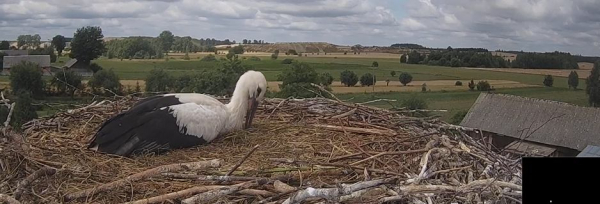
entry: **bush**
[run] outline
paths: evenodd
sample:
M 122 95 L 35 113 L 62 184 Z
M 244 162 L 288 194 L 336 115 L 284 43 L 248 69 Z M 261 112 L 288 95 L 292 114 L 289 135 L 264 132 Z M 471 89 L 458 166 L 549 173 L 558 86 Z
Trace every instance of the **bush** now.
M 543 84 L 548 87 L 552 87 L 553 85 L 553 80 L 554 82 L 552 75 L 546 75 L 544 79 Z
M 112 93 L 108 92 L 104 92 L 103 93 L 102 88 L 109 90 L 114 93 L 116 94 L 120 94 L 121 92 L 122 86 L 120 83 L 119 77 L 116 75 L 112 69 L 107 69 L 109 70 L 101 70 L 94 74 L 88 82 L 88 84 L 94 93 L 101 94 L 112 95 Z
M 407 63 L 407 56 L 408 55 L 404 54 L 402 55 L 401 55 L 400 59 L 400 63 Z
M 306 63 L 294 62 L 290 69 L 285 69 L 279 77 L 278 80 L 282 81 L 280 88 L 279 96 L 282 97 L 309 98 L 315 97 L 319 95 L 327 96 L 323 94 L 320 94 L 321 90 L 316 87 L 311 85 L 311 83 L 318 84 L 322 82 L 318 73 Z
M 395 71 L 391 71 L 390 74 L 393 78 L 396 74 L 396 72 Z
M 349 87 L 354 86 L 359 82 L 358 77 L 354 72 L 347 70 L 346 70 L 342 72 L 341 71 L 340 78 L 341 83 Z
M 423 82 L 421 91 L 423 92 L 427 92 L 427 86 L 425 82 L 424 84 Z
M 41 69 L 36 63 L 28 62 L 24 61 L 16 65 L 11 68 L 9 79 L 10 79 L 10 85 L 13 93 L 18 93 L 23 90 L 29 92 L 34 98 L 38 99 L 43 97 L 45 84 L 42 78 L 42 74 Z
M 329 73 L 325 72 L 326 73 L 322 73 L 319 75 L 320 79 L 320 84 L 324 86 L 330 86 L 332 83 L 334 79 Z
M 400 83 L 401 83 L 405 86 L 412 81 L 413 78 L 412 75 L 406 72 L 404 72 L 399 75 L 399 79 Z
M 169 91 L 169 87 L 170 89 L 172 85 L 172 80 L 170 76 L 167 72 L 162 69 L 154 69 L 150 71 L 145 80 L 145 84 L 146 84 L 145 88 L 146 92 L 164 92 Z
M 94 73 L 99 72 L 97 71 L 103 70 L 103 67 L 102 67 L 96 63 L 91 63 L 89 66 L 90 70 Z
M 186 52 L 183 58 L 185 60 L 190 60 L 189 54 L 190 53 Z
M 271 55 L 271 59 L 276 60 L 278 58 L 278 54 L 276 53 L 275 53 Z
M 472 91 L 475 89 L 475 84 L 473 80 L 471 80 L 468 84 L 469 89 Z
M 416 95 L 412 95 L 407 99 L 404 100 L 402 104 L 402 106 L 410 110 L 418 110 L 427 109 L 427 104 L 425 100 L 420 98 L 416 97 Z
M 14 127 L 19 130 L 23 124 L 29 121 L 38 117 L 35 109 L 32 105 L 33 101 L 31 97 L 31 93 L 25 90 L 23 90 L 18 93 L 14 108 L 13 113 L 10 124 Z
M 203 57 L 200 61 L 208 62 L 211 61 L 217 61 L 216 56 L 212 54 L 210 54 L 208 55 Z
M 454 58 L 452 58 L 450 62 L 450 66 L 453 67 L 459 67 L 461 66 L 461 62 L 460 59 Z
M 456 81 L 455 84 L 455 86 L 462 86 L 463 85 L 461 81 Z
M 378 67 L 378 63 L 379 62 L 375 61 L 372 63 L 372 67 Z
M 450 120 L 450 123 L 455 125 L 459 125 L 462 121 L 468 112 L 469 111 L 462 110 L 464 111 L 460 111 L 454 114 Z
M 237 46 L 233 47 L 228 51 L 233 53 L 236 54 L 242 54 L 244 53 L 244 49 L 243 46 Z
M 172 86 L 174 90 L 174 92 L 191 92 L 190 87 L 192 85 L 193 79 L 194 81 L 193 75 L 180 75 L 182 76 L 176 77 L 173 81 L 173 82 Z
M 480 91 L 487 91 L 491 90 L 491 86 L 490 86 L 489 82 L 485 81 L 479 81 L 476 86 L 477 90 Z
M 293 63 L 293 59 L 285 58 L 287 59 L 282 60 L 281 64 L 282 63 L 283 64 L 292 64 Z
M 250 57 L 247 59 L 250 61 L 261 61 L 261 58 L 254 56 Z
M 568 82 L 569 88 L 577 89 L 579 83 L 579 79 L 578 74 L 576 71 L 571 71 L 568 77 Z
M 76 90 L 81 88 L 82 84 L 82 77 L 76 73 L 72 71 L 63 69 L 59 72 L 57 72 L 51 80 L 51 86 L 55 87 L 58 93 L 61 94 L 67 93 L 72 97 L 73 97 Z
M 386 86 L 389 86 L 390 80 L 388 79 L 386 79 Z
M 298 54 L 296 50 L 292 49 L 291 49 L 287 51 L 286 54 L 287 55 L 297 55 Z
M 376 77 L 370 73 L 366 73 L 360 78 L 360 82 L 362 86 L 368 86 L 375 85 L 376 79 Z

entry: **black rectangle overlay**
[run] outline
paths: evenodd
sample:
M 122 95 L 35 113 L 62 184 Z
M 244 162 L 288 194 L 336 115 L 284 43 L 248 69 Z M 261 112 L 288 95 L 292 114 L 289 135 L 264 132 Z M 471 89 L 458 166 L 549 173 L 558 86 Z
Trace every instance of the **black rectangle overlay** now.
M 554 204 L 559 203 L 600 203 L 600 158 L 552 157 L 525 157 L 522 159 L 523 203 L 539 203 L 543 204 L 550 203 Z

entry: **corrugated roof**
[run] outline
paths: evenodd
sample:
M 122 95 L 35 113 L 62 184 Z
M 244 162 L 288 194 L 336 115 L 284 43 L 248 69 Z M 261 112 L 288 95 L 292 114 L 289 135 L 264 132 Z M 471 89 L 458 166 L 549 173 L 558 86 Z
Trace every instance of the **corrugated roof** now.
M 584 150 L 577 155 L 577 157 L 600 157 L 600 147 L 591 145 L 588 145 Z
M 548 156 L 557 150 L 554 148 L 542 145 L 529 142 L 521 141 L 515 141 L 506 146 L 505 151 L 517 154 L 525 155 L 540 156 L 544 156 L 542 157 Z
M 77 59 L 73 58 L 74 59 L 70 59 L 67 63 L 66 62 L 64 66 L 69 68 L 73 66 L 77 61 Z
M 37 64 L 41 67 L 50 67 L 51 63 L 50 62 L 50 56 L 48 55 L 23 55 L 21 56 L 4 56 L 3 61 L 3 67 L 4 69 L 9 68 L 22 62 L 23 61 L 27 61 L 32 62 Z
M 473 128 L 539 143 L 570 148 L 581 151 L 588 145 L 595 145 L 600 146 L 600 113 L 600 108 L 582 107 L 560 102 L 500 94 L 495 94 L 481 93 L 475 103 L 471 108 L 461 123 L 461 126 Z
M 0 52 L 2 52 L 8 55 L 9 56 L 13 56 L 28 55 L 28 50 L 0 50 Z

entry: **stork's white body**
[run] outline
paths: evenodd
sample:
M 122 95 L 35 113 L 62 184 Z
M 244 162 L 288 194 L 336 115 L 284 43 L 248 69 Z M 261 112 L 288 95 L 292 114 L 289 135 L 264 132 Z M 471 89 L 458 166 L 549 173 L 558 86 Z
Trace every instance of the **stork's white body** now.
M 138 153 L 156 152 L 160 153 L 172 149 L 189 147 L 210 142 L 218 136 L 244 127 L 244 119 L 247 115 L 246 123 L 250 125 L 254 112 L 249 113 L 250 109 L 255 110 L 257 101 L 264 97 L 262 90 L 266 89 L 266 81 L 260 72 L 250 71 L 240 77 L 230 103 L 224 104 L 212 97 L 203 94 L 189 93 L 167 94 L 150 97 L 139 102 L 129 110 L 106 121 L 95 136 L 89 147 L 94 150 L 125 156 Z

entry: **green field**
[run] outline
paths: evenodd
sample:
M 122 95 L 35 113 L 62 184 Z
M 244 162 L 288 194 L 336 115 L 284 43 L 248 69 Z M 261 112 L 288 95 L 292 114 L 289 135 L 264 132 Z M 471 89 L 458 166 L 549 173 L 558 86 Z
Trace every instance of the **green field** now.
M 541 85 L 545 76 L 539 75 L 499 72 L 458 68 L 405 64 L 401 64 L 395 59 L 342 58 L 308 57 L 288 57 L 307 63 L 319 72 L 328 72 L 338 81 L 340 72 L 347 70 L 353 71 L 360 76 L 365 73 L 375 73 L 380 84 L 386 79 L 397 80 L 397 76 L 391 78 L 390 71 L 411 73 L 414 81 L 443 80 L 483 80 L 507 80 L 534 85 Z M 144 79 L 147 73 L 154 68 L 162 68 L 173 75 L 177 76 L 205 70 L 215 69 L 219 66 L 219 62 L 202 62 L 196 57 L 190 60 L 175 59 L 165 60 L 117 60 L 99 59 L 94 61 L 105 68 L 112 68 L 123 80 Z M 460 110 L 468 110 L 480 93 L 476 91 L 468 91 L 465 83 L 465 91 L 441 91 L 421 93 L 392 92 L 378 93 L 339 94 L 340 98 L 354 102 L 362 102 L 381 98 L 403 100 L 414 94 L 418 97 L 424 98 L 428 103 L 430 109 L 443 109 L 449 111 L 440 115 L 445 121 Z M 499 89 L 495 92 L 566 102 L 583 106 L 587 105 L 587 95 L 581 90 L 576 91 L 568 89 L 567 79 L 563 77 L 554 77 L 554 87 Z M 243 60 L 243 64 L 248 65 L 251 69 L 263 72 L 269 81 L 275 81 L 280 73 L 289 66 L 280 63 L 287 56 L 281 56 L 276 61 L 266 57 L 261 57 L 262 61 Z M 391 107 L 388 103 L 375 103 L 374 106 Z M 378 68 L 371 68 L 372 61 L 376 61 L 380 64 Z M 585 80 L 580 80 L 580 88 L 585 88 Z M 0 81 L 7 81 L 8 77 L 1 77 Z M 65 58 L 58 59 L 64 62 L 69 60 Z M 397 102 L 398 107 L 401 102 Z

